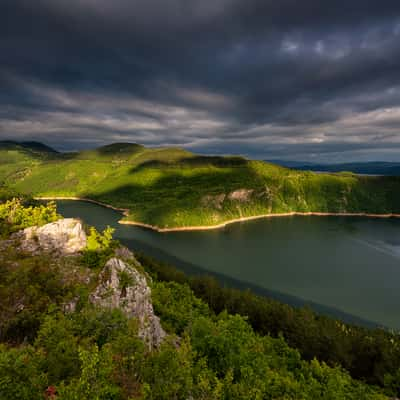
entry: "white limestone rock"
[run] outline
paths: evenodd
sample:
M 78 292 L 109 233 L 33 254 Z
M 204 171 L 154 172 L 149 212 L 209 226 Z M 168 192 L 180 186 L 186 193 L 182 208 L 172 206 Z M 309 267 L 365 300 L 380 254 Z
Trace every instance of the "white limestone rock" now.
M 42 251 L 53 252 L 63 255 L 72 255 L 81 251 L 86 247 L 87 241 L 86 233 L 83 228 L 82 223 L 79 219 L 70 218 L 66 218 L 45 225 L 40 227 L 35 226 L 27 228 L 13 235 L 12 239 L 16 239 L 19 243 L 19 249 L 32 253 L 38 253 Z
M 90 298 L 91 302 L 98 306 L 111 309 L 117 308 L 121 310 L 129 317 L 134 317 L 138 319 L 139 325 L 139 336 L 148 344 L 149 348 L 154 348 L 159 346 L 166 335 L 161 325 L 158 317 L 154 313 L 151 297 L 151 290 L 147 283 L 145 276 L 138 271 L 133 267 L 120 259 L 114 257 L 108 261 L 99 277 L 99 284 Z

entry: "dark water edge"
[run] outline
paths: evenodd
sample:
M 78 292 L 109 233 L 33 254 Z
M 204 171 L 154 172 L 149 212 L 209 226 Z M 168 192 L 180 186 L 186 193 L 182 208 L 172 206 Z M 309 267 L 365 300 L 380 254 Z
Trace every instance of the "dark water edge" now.
M 87 224 L 95 226 L 99 230 L 104 229 L 108 224 L 117 229 L 113 236 L 126 246 L 136 252 L 140 252 L 162 262 L 175 266 L 182 271 L 191 275 L 209 275 L 214 277 L 223 285 L 244 290 L 248 289 L 257 294 L 297 307 L 307 306 L 320 314 L 334 317 L 348 323 L 371 327 L 392 326 L 381 321 L 376 322 L 372 319 L 361 317 L 343 310 L 343 309 L 324 304 L 282 291 L 256 284 L 247 280 L 247 274 L 245 280 L 230 276 L 225 272 L 213 270 L 206 266 L 185 260 L 177 254 L 172 254 L 166 250 L 164 240 L 178 240 L 180 246 L 185 246 L 185 239 L 189 240 L 193 233 L 165 234 L 160 234 L 135 226 L 119 225 L 118 221 L 121 217 L 120 213 L 110 209 L 86 202 L 76 201 L 58 201 L 59 212 L 66 217 L 78 217 L 83 219 Z M 217 247 L 219 237 L 236 232 L 247 235 L 246 231 L 252 227 L 262 226 L 262 221 L 233 225 L 219 232 L 213 231 L 194 233 L 195 238 L 207 237 L 213 241 L 217 239 Z M 346 221 L 340 229 L 351 234 L 354 228 L 351 224 L 347 224 L 348 218 L 343 220 L 335 219 L 335 223 L 339 226 Z M 275 221 L 275 229 L 280 227 L 279 221 Z M 164 248 L 157 246 L 158 241 Z M 287 224 L 288 220 L 284 220 L 283 225 Z M 239 240 L 243 240 L 240 235 Z M 237 240 L 234 235 L 233 239 Z
M 123 239 L 119 241 L 127 247 L 132 250 L 143 254 L 149 256 L 155 260 L 166 264 L 175 267 L 186 274 L 192 276 L 210 276 L 215 278 L 219 283 L 225 287 L 239 289 L 244 291 L 249 290 L 258 295 L 284 303 L 297 308 L 308 307 L 320 315 L 328 316 L 342 321 L 348 324 L 352 324 L 362 326 L 369 328 L 388 328 L 375 322 L 355 316 L 337 309 L 293 296 L 276 291 L 271 290 L 246 282 L 235 279 L 223 274 L 217 273 L 180 259 L 159 249 L 149 246 L 144 243 Z M 137 250 L 139 248 L 142 250 Z

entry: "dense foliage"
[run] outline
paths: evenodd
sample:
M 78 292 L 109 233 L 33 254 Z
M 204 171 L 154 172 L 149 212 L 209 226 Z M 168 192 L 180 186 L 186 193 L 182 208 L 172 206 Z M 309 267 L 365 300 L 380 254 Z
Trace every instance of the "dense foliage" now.
M 320 315 L 307 308 L 297 308 L 245 291 L 221 286 L 213 277 L 199 276 L 190 277 L 172 267 L 154 260 L 144 255 L 138 255 L 138 258 L 152 276 L 160 281 L 175 282 L 186 285 L 216 313 L 226 310 L 230 313 L 236 313 L 246 317 L 255 331 L 263 335 L 271 335 L 275 337 L 282 335 L 290 346 L 299 350 L 303 358 L 310 360 L 316 357 L 332 366 L 340 365 L 351 373 L 353 377 L 391 389 L 400 394 L 400 374 L 400 336 L 383 329 L 369 329 L 357 326 L 345 324 L 332 318 Z
M 40 226 L 59 219 L 59 215 L 57 214 L 56 205 L 54 202 L 50 202 L 45 205 L 34 205 L 26 206 L 24 202 L 21 198 L 14 198 L 0 203 L 0 237 L 5 237 L 11 233 L 34 225 Z
M 151 350 L 139 339 L 137 320 L 129 319 L 118 309 L 108 310 L 95 307 L 88 302 L 89 294 L 97 284 L 101 264 L 88 269 L 80 256 L 57 257 L 44 254 L 28 255 L 9 246 L 5 247 L 0 243 L 0 399 L 5 400 L 36 400 L 57 396 L 57 400 L 141 400 L 200 399 L 204 400 L 291 399 L 385 399 L 382 390 L 353 379 L 343 368 L 329 366 L 314 358 L 310 361 L 302 359 L 300 352 L 290 347 L 282 336 L 275 338 L 257 333 L 244 316 L 217 310 L 213 295 L 203 284 L 203 292 L 208 294 L 207 302 L 199 298 L 191 287 L 194 281 L 178 282 L 166 282 L 154 279 L 152 285 L 152 296 L 155 310 L 168 334 L 160 348 Z M 101 253 L 105 250 L 99 243 L 111 249 L 110 230 L 102 234 L 92 231 L 90 235 L 97 238 L 92 249 Z M 386 393 L 394 395 L 393 387 L 397 384 L 396 377 L 388 374 Z M 154 273 L 157 266 L 143 259 L 143 267 Z M 221 299 L 228 296 L 215 284 L 213 289 Z M 75 308 L 68 307 L 72 300 L 76 302 Z
M 90 227 L 89 232 L 87 236 L 87 245 L 85 250 L 83 251 L 81 260 L 83 264 L 90 268 L 103 267 L 106 262 L 112 253 L 117 243 L 113 241 L 112 236 L 114 229 L 108 226 L 102 233 L 98 232 L 94 227 Z
M 252 161 L 237 157 L 204 157 L 179 149 L 172 148 L 158 149 L 147 149 L 137 145 L 115 144 L 94 150 L 71 154 L 45 154 L 41 156 L 27 154 L 26 148 L 14 147 L 0 148 L 0 159 L 9 160 L 0 164 L 0 181 L 4 181 L 19 191 L 37 196 L 75 196 L 93 199 L 118 207 L 129 209 L 129 214 L 126 219 L 154 225 L 164 228 L 191 226 L 213 225 L 237 218 L 270 213 L 279 213 L 292 211 L 392 213 L 400 213 L 400 177 L 363 177 L 350 174 L 318 174 L 288 169 L 260 161 Z
M 58 399 L 189 399 L 316 399 L 384 399 L 377 390 L 351 379 L 347 372 L 336 368 L 331 368 L 315 360 L 311 362 L 302 361 L 299 352 L 288 347 L 283 338 L 274 339 L 257 335 L 243 317 L 222 313 L 218 316 L 209 311 L 208 307 L 194 296 L 188 286 L 172 283 L 155 283 L 153 289 L 156 309 L 171 334 L 181 332 L 181 337 L 178 347 L 173 335 L 159 349 L 149 353 L 137 335 L 137 328 L 134 320 L 129 320 L 117 310 L 106 311 L 86 305 L 72 313 L 65 315 L 55 302 L 40 314 L 40 323 L 34 334 L 17 346 L 8 344 L 0 345 L 0 399 L 42 399 L 46 389 L 58 392 Z M 48 292 L 44 286 L 42 296 L 47 298 Z M 165 295 L 170 299 L 169 304 L 164 304 Z
M 0 183 L 0 203 L 3 203 L 8 200 L 12 200 L 14 198 L 24 199 L 24 203 L 29 203 L 27 202 L 32 201 L 29 197 L 25 196 L 14 189 L 9 188 L 8 186 L 2 185 Z

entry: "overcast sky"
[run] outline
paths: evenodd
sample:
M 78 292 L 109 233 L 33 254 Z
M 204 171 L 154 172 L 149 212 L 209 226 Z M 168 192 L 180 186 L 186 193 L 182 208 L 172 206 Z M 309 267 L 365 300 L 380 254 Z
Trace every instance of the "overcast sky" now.
M 149 146 L 181 146 L 199 153 L 243 154 L 250 157 L 332 162 L 376 160 L 400 161 L 400 0 L 65 0 L 0 0 L 0 139 L 39 140 L 62 150 L 92 147 L 113 142 L 136 142 Z

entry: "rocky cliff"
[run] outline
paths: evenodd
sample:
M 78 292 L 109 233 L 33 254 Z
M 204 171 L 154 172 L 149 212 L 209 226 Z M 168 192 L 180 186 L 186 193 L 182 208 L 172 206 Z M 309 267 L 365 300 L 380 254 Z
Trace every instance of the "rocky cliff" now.
M 99 277 L 99 284 L 94 292 L 90 297 L 90 301 L 94 304 L 106 308 L 119 308 L 129 317 L 134 317 L 138 319 L 139 325 L 139 336 L 147 343 L 150 348 L 159 346 L 166 334 L 162 328 L 159 319 L 154 313 L 151 298 L 151 290 L 147 283 L 145 276 L 132 266 L 126 262 L 118 258 L 114 257 L 107 262 Z
M 161 326 L 159 319 L 154 313 L 151 297 L 151 290 L 148 284 L 147 279 L 134 255 L 127 248 L 121 247 L 116 249 L 99 275 L 97 287 L 89 296 L 89 301 L 96 306 L 107 308 L 119 308 L 130 318 L 137 318 L 139 327 L 139 336 L 152 348 L 159 346 L 166 334 Z M 78 256 L 85 250 L 87 243 L 87 237 L 81 221 L 77 219 L 67 218 L 39 227 L 31 227 L 16 233 L 5 244 L 35 255 L 39 255 L 43 253 L 51 254 L 55 260 L 61 260 L 66 256 L 72 256 L 67 268 L 72 268 L 75 262 L 73 256 Z M 65 312 L 74 311 L 77 299 L 64 307 Z M 76 263 L 79 263 L 79 257 L 76 257 Z

